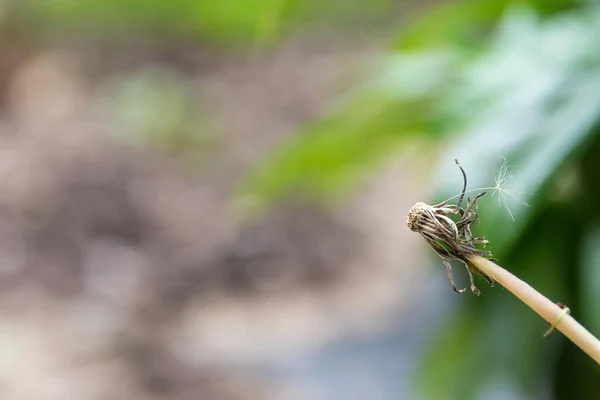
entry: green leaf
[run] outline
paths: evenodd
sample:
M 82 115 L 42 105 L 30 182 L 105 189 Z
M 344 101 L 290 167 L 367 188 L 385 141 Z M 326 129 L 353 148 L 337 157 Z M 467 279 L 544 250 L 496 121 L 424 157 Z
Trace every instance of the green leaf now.
M 401 50 L 416 50 L 425 48 L 446 47 L 451 39 L 456 43 L 466 44 L 469 39 L 480 39 L 482 30 L 490 29 L 504 11 L 507 1 L 476 1 L 469 0 L 443 3 L 427 12 L 421 18 L 417 18 L 411 23 L 401 29 L 394 41 L 394 48 Z
M 447 54 L 436 52 L 418 54 L 408 57 L 390 57 L 378 77 L 363 88 L 352 94 L 331 113 L 305 127 L 279 146 L 251 171 L 241 184 L 241 192 L 246 204 L 262 209 L 272 202 L 292 191 L 299 192 L 313 200 L 333 201 L 345 194 L 371 169 L 401 146 L 423 136 L 434 137 L 444 130 L 446 122 L 438 109 L 438 99 L 455 69 L 456 60 Z M 436 78 L 429 78 L 434 73 Z
M 485 338 L 476 314 L 464 315 L 465 316 L 450 315 L 440 330 L 436 332 L 424 354 L 415 376 L 414 384 L 418 398 L 441 400 L 469 398 L 475 398 L 478 385 L 484 375 L 491 372 L 479 367 L 485 363 L 486 355 L 478 350 Z M 457 379 L 459 375 L 463 375 L 469 379 Z
M 581 278 L 579 283 L 581 287 L 580 300 L 580 304 L 584 307 L 578 311 L 581 320 L 587 324 L 587 327 L 591 332 L 600 333 L 600 313 L 595 305 L 600 304 L 600 268 L 598 267 L 600 264 L 600 225 L 596 223 L 584 236 L 585 238 L 584 244 L 582 249 Z
M 453 115 L 464 115 L 463 134 L 454 140 L 451 147 L 440 161 L 438 177 L 439 199 L 448 198 L 460 189 L 460 173 L 456 171 L 455 178 L 449 177 L 448 168 L 457 157 L 468 173 L 470 189 L 494 186 L 496 168 L 504 155 L 512 167 L 513 178 L 508 188 L 514 191 L 519 199 L 532 205 L 541 199 L 546 184 L 570 158 L 576 156 L 588 139 L 600 117 L 600 53 L 594 39 L 599 32 L 600 12 L 576 13 L 544 22 L 539 21 L 531 12 L 516 9 L 504 22 L 498 38 L 491 46 L 489 51 L 477 59 L 470 68 L 466 69 L 455 92 L 457 96 L 448 100 L 447 112 Z M 488 236 L 494 247 L 504 249 L 511 245 L 527 222 L 528 216 L 534 208 L 524 206 L 508 198 L 508 205 L 517 222 L 513 223 L 503 205 L 495 206 L 482 200 L 481 204 L 486 208 L 479 213 L 485 221 L 483 231 L 495 231 L 487 227 L 500 223 L 507 227 Z
M 463 46 L 467 48 L 477 48 L 483 43 L 493 31 L 497 23 L 503 16 L 507 8 L 513 5 L 514 1 L 508 0 L 465 0 L 459 1 L 444 2 L 423 12 L 418 18 L 414 18 L 408 25 L 400 29 L 393 42 L 396 49 L 407 51 L 445 47 L 451 42 L 455 46 Z M 521 2 L 545 14 L 550 14 L 574 7 L 581 2 L 574 0 L 561 0 L 549 2 L 542 0 Z

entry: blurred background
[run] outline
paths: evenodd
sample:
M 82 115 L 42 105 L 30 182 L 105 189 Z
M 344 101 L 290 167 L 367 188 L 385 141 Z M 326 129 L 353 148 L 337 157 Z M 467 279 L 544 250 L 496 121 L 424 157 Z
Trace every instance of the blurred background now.
M 476 278 L 483 295 L 455 294 L 446 280 L 443 266 L 419 236 L 406 228 L 407 210 L 417 201 L 436 203 L 461 191 L 462 178 L 453 160 L 458 157 L 469 176 L 469 189 L 502 186 L 480 200 L 478 234 L 486 236 L 498 261 L 553 300 L 569 305 L 574 316 L 598 336 L 600 332 L 600 10 L 595 1 L 418 0 L 261 0 L 103 0 L 0 0 L 0 399 L 208 399 L 370 399 L 451 400 L 600 399 L 600 367 L 557 332 L 543 339 L 546 323 L 504 289 Z M 468 286 L 463 267 L 454 269 L 459 286 Z M 511 167 L 510 180 L 498 168 L 504 158 Z

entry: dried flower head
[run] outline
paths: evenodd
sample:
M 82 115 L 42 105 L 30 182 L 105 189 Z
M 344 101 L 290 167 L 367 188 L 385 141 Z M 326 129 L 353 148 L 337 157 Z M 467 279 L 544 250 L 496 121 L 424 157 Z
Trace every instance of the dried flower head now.
M 461 207 L 467 187 L 467 177 L 459 162 L 455 160 L 463 175 L 464 184 L 457 205 L 448 205 L 449 199 L 439 204 L 432 206 L 419 201 L 409 210 L 407 222 L 408 227 L 413 231 L 420 233 L 430 246 L 441 258 L 446 268 L 447 276 L 454 290 L 458 293 L 463 293 L 465 289 L 458 289 L 455 284 L 451 262 L 456 261 L 463 263 L 466 267 L 470 281 L 470 290 L 478 296 L 480 292 L 474 284 L 472 272 L 482 274 L 492 287 L 495 281 L 468 261 L 467 255 L 475 254 L 493 260 L 491 252 L 477 248 L 476 244 L 486 246 L 489 242 L 483 237 L 473 237 L 471 230 L 471 224 L 478 220 L 476 201 L 487 192 L 482 192 L 473 199 L 467 198 L 467 204 L 465 208 Z M 449 217 L 459 216 L 457 223 Z

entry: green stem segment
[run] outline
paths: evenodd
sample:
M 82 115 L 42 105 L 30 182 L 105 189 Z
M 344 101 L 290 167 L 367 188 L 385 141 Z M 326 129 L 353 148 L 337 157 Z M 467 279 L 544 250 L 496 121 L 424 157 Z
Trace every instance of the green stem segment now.
M 560 307 L 541 294 L 532 287 L 508 271 L 494 263 L 478 255 L 469 255 L 465 258 L 480 270 L 510 291 L 532 309 L 561 332 L 599 364 L 600 364 L 600 341 L 572 317 L 564 312 Z

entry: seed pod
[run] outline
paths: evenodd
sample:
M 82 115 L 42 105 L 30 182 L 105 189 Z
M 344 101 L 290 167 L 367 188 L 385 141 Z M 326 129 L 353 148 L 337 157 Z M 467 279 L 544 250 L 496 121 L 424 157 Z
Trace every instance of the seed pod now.
M 469 277 L 471 291 L 478 296 L 480 292 L 474 284 L 472 272 L 483 275 L 492 287 L 495 281 L 467 261 L 467 255 L 475 254 L 493 260 L 491 252 L 476 247 L 476 245 L 486 246 L 489 242 L 483 237 L 473 237 L 470 225 L 478 220 L 477 209 L 477 200 L 487 192 L 482 192 L 473 199 L 467 198 L 466 208 L 461 207 L 466 192 L 467 182 L 466 174 L 459 162 L 455 160 L 463 175 L 464 185 L 458 201 L 456 205 L 448 205 L 449 200 L 433 206 L 418 201 L 409 211 L 406 225 L 413 231 L 418 232 L 441 258 L 446 268 L 447 276 L 454 290 L 458 293 L 463 293 L 466 289 L 458 289 L 455 283 L 451 262 L 456 261 L 463 263 L 466 267 Z M 458 215 L 459 219 L 455 222 L 451 217 Z

